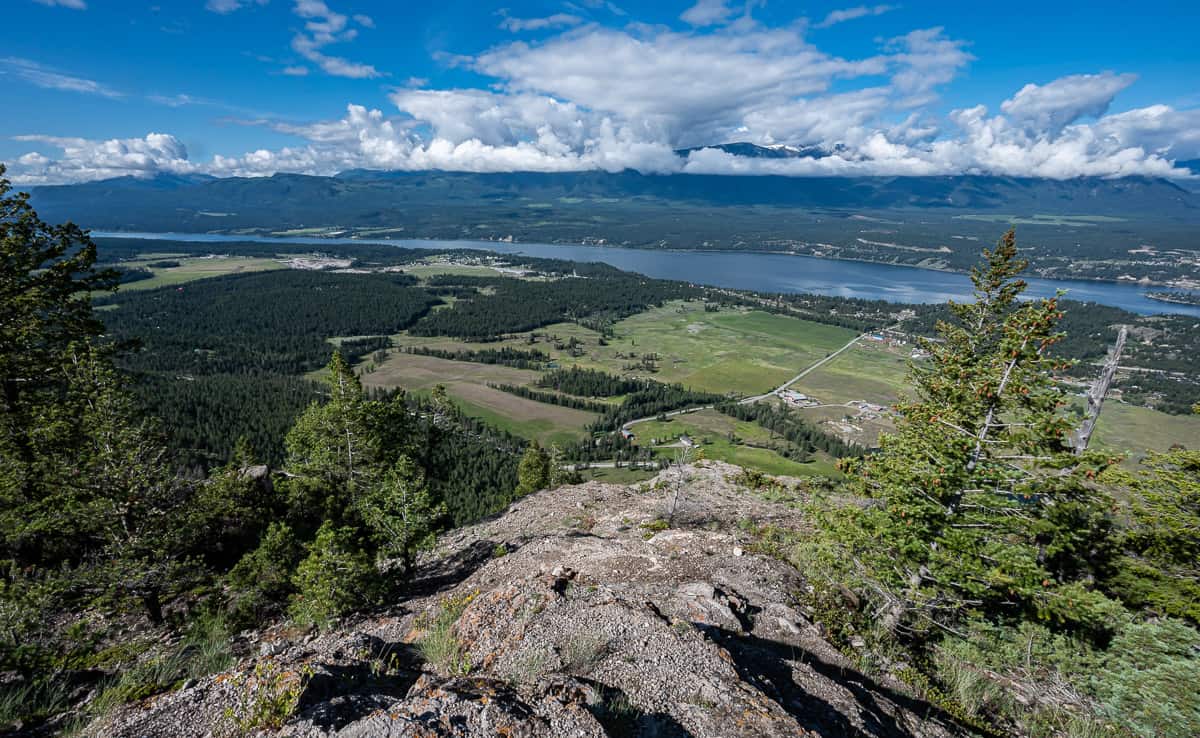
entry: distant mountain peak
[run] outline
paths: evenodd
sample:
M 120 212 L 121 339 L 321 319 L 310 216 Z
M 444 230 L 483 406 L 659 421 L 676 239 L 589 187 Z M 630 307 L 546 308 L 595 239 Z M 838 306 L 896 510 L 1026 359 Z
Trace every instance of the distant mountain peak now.
M 730 142 L 726 143 L 693 147 L 675 150 L 676 155 L 687 158 L 691 153 L 707 149 L 716 149 L 735 156 L 750 158 L 771 158 L 775 159 L 794 158 L 806 158 L 817 159 L 843 153 L 847 150 L 845 146 L 839 143 L 828 149 L 818 146 L 796 146 L 785 144 L 773 144 L 763 145 L 746 142 Z

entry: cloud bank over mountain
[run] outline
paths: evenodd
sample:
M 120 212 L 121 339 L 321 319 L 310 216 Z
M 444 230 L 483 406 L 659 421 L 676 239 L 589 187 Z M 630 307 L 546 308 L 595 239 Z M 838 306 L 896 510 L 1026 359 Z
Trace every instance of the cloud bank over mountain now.
M 140 137 L 103 140 L 28 135 L 20 138 L 37 146 L 14 163 L 12 174 L 23 183 L 63 182 L 162 172 L 254 176 L 283 172 L 330 174 L 347 169 L 502 171 L 637 170 L 650 173 L 773 174 L 797 176 L 991 174 L 1058 178 L 1185 175 L 1172 162 L 1200 157 L 1200 109 L 1177 109 L 1163 103 L 1111 114 L 1114 99 L 1138 80 L 1135 74 L 1101 71 L 1027 83 L 992 111 L 983 105 L 940 112 L 939 90 L 965 71 L 973 60 L 969 44 L 934 26 L 878 41 L 874 53 L 853 59 L 827 53 L 812 39 L 817 29 L 889 12 L 893 6 L 865 6 L 837 11 L 813 26 L 804 20 L 773 28 L 724 3 L 705 0 L 684 12 L 678 28 L 627 21 L 617 28 L 566 16 L 500 20 L 512 35 L 534 28 L 536 39 L 514 37 L 474 55 L 444 55 L 443 63 L 486 80 L 477 87 L 429 88 L 419 79 L 390 90 L 391 110 L 350 103 L 341 118 L 300 124 L 267 118 L 236 120 L 241 125 L 262 127 L 295 138 L 295 144 L 197 161 L 170 132 L 152 132 Z M 323 53 L 327 44 L 352 40 L 356 31 L 345 17 L 316 2 L 299 2 L 294 12 L 306 23 L 293 44 L 308 61 L 332 75 L 382 79 L 390 73 Z M 696 149 L 683 158 L 675 150 L 733 141 L 820 148 L 828 156 L 750 159 L 714 149 Z M 10 67 L 9 74 L 30 74 L 28 66 Z

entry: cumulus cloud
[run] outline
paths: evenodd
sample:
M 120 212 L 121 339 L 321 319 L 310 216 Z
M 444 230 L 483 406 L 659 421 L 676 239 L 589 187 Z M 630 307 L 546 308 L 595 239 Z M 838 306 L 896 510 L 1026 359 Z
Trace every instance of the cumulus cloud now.
M 575 26 L 583 23 L 583 18 L 577 15 L 562 13 L 557 13 L 549 16 L 534 18 L 518 18 L 506 16 L 502 19 L 499 28 L 513 32 L 532 31 Z
M 16 161 L 11 172 L 23 182 L 63 181 L 166 171 L 253 176 L 283 171 L 329 174 L 352 168 L 415 170 L 511 171 L 636 170 L 655 173 L 772 174 L 793 176 L 942 175 L 968 173 L 1047 177 L 1180 176 L 1172 161 L 1200 156 L 1200 110 L 1157 105 L 1111 113 L 1115 99 L 1136 77 L 1110 72 L 1074 75 L 1022 87 L 992 111 L 982 104 L 941 114 L 934 105 L 942 85 L 954 80 L 973 59 L 966 43 L 939 28 L 919 29 L 878 43 L 876 51 L 853 59 L 831 54 L 808 41 L 803 22 L 776 28 L 716 10 L 726 4 L 702 3 L 717 29 L 687 31 L 632 23 L 621 29 L 581 23 L 536 42 L 508 41 L 473 56 L 446 56 L 448 62 L 485 79 L 478 87 L 437 89 L 416 78 L 389 93 L 389 111 L 350 104 L 342 117 L 300 124 L 259 117 L 241 123 L 265 127 L 296 139 L 288 146 L 192 162 L 178 140 L 162 134 L 107 141 L 27 137 L 39 146 Z M 298 0 L 294 10 L 306 23 L 300 35 L 319 51 L 305 58 L 330 74 L 331 59 L 319 49 L 355 37 L 351 20 L 316 0 Z M 816 147 L 828 153 L 814 158 L 743 158 L 702 146 L 729 141 Z M 197 104 L 193 99 L 163 98 L 163 104 Z M 845 21 L 860 10 L 852 7 L 835 17 Z M 685 159 L 674 151 L 696 147 Z M 379 75 L 372 66 L 360 76 Z
M 295 0 L 294 13 L 306 21 L 303 31 L 295 33 L 290 46 L 294 51 L 330 75 L 358 79 L 385 76 L 372 65 L 354 62 L 342 57 L 327 55 L 322 49 L 332 44 L 353 41 L 357 36 L 358 30 L 349 26 L 350 19 L 345 15 L 332 11 L 323 0 Z M 369 28 L 374 28 L 374 21 L 367 16 L 357 15 L 353 18 L 358 25 Z
M 743 126 L 745 116 L 826 91 L 835 80 L 884 73 L 890 64 L 883 56 L 851 61 L 827 54 L 806 42 L 798 29 L 757 28 L 751 31 L 708 34 L 680 33 L 662 29 L 615 30 L 599 27 L 588 27 L 560 35 L 536 46 L 518 42 L 493 49 L 468 62 L 474 70 L 502 81 L 498 84 L 510 95 L 533 93 L 570 101 L 585 108 L 605 112 L 652 137 L 686 147 L 725 139 Z
M 15 182 L 50 183 L 101 179 L 122 176 L 148 176 L 164 172 L 184 173 L 196 171 L 197 167 L 188 160 L 186 148 L 176 137 L 167 134 L 151 133 L 142 138 L 97 140 L 36 135 L 16 136 L 15 140 L 41 144 L 61 150 L 62 156 L 51 157 L 35 151 L 18 158 L 19 169 L 14 176 Z
M 86 10 L 87 6 L 85 0 L 34 0 L 36 3 L 51 7 L 62 7 L 79 10 Z
M 1136 75 L 1105 72 L 1100 74 L 1071 75 L 1057 79 L 1045 85 L 1027 84 L 1012 97 L 1001 104 L 1001 110 L 1015 123 L 1026 126 L 1029 131 L 1057 134 L 1070 124 L 1086 116 L 1099 118 L 1107 112 L 1114 97 L 1136 81 Z
M 734 15 L 734 10 L 727 4 L 726 0 L 698 0 L 698 2 L 683 12 L 680 17 L 684 22 L 696 27 L 710 26 L 727 22 Z
M 261 6 L 267 4 L 268 0 L 208 0 L 205 6 L 207 10 L 220 14 L 229 14 L 249 5 L 256 4 Z
M 52 89 L 96 95 L 112 98 L 122 97 L 122 93 L 96 81 L 63 73 L 27 59 L 12 57 L 2 57 L 0 61 L 0 75 L 15 77 L 26 82 L 45 89 Z
M 831 11 L 821 22 L 815 24 L 814 28 L 827 28 L 840 23 L 860 18 L 881 15 L 897 8 L 892 5 L 881 4 L 872 6 L 859 6 Z

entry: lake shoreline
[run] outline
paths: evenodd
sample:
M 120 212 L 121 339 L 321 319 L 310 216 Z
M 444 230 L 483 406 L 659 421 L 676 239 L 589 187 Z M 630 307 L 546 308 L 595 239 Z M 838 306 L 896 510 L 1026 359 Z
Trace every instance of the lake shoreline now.
M 965 273 L 883 262 L 822 257 L 783 251 L 754 251 L 647 249 L 601 245 L 579 245 L 498 241 L 333 237 L 280 237 L 247 234 L 95 231 L 95 238 L 125 238 L 181 242 L 283 244 L 306 245 L 318 249 L 324 245 L 375 244 L 414 249 L 467 250 L 584 262 L 599 262 L 651 277 L 767 293 L 803 293 L 911 304 L 966 300 L 971 298 L 971 285 Z M 1146 297 L 1143 285 L 1093 280 L 1068 280 L 1028 277 L 1030 297 L 1050 297 L 1065 289 L 1070 300 L 1108 305 L 1139 314 L 1180 313 L 1200 317 L 1200 306 L 1176 305 L 1174 310 L 1163 309 L 1166 304 Z

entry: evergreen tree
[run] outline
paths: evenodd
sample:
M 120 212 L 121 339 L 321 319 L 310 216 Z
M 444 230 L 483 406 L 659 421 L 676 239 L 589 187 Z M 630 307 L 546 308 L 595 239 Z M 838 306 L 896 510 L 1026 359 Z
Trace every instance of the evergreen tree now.
M 1108 585 L 1112 592 L 1132 606 L 1200 622 L 1200 451 L 1176 449 L 1169 452 L 1152 454 L 1143 460 L 1141 469 L 1131 472 L 1117 466 L 1105 473 L 1105 481 L 1118 485 L 1129 500 L 1130 526 L 1124 537 L 1126 555 L 1122 558 L 1119 572 Z
M 253 626 L 280 612 L 281 607 L 295 590 L 291 577 L 304 554 L 303 547 L 289 526 L 280 522 L 272 522 L 263 536 L 257 548 L 244 556 L 230 572 L 227 578 L 229 597 L 228 610 L 236 623 Z
M 370 486 L 374 481 L 379 452 L 379 440 L 372 431 L 371 407 L 365 397 L 359 380 L 340 352 L 334 353 L 327 368 L 326 384 L 329 396 L 325 403 L 313 403 L 299 418 L 287 437 L 288 465 L 294 473 L 316 480 L 330 490 L 343 490 L 352 497 L 357 490 Z
M 65 518 L 94 524 L 104 575 L 102 583 L 114 591 L 140 600 L 153 622 L 162 621 L 162 597 L 187 586 L 199 572 L 186 556 L 184 519 L 190 491 L 176 478 L 167 463 L 167 450 L 156 422 L 142 417 L 133 399 L 109 362 L 92 347 L 81 347 L 72 353 L 68 371 L 69 392 L 63 406 L 79 408 L 77 420 L 80 444 L 69 469 L 76 482 L 60 488 L 59 493 L 45 499 Z
M 379 542 L 381 554 L 400 557 L 403 574 L 407 575 L 411 569 L 415 549 L 432 539 L 437 520 L 445 514 L 444 506 L 434 504 L 425 483 L 425 473 L 407 457 L 403 455 L 383 477 L 381 481 L 360 498 L 359 505 L 362 517 Z
M 308 556 L 300 563 L 292 580 L 295 591 L 290 609 L 291 616 L 299 622 L 326 628 L 336 619 L 371 601 L 376 571 L 357 542 L 353 528 L 336 526 L 327 521 L 319 529 L 315 539 L 308 548 Z
M 232 565 L 257 543 L 270 522 L 282 509 L 267 466 L 257 464 L 255 454 L 246 438 L 237 440 L 231 460 L 198 485 L 189 507 L 189 519 L 186 526 L 192 537 L 192 547 L 214 566 L 223 570 Z
M 552 477 L 549 457 L 541 446 L 534 440 L 529 445 L 518 467 L 518 485 L 516 495 L 523 496 L 546 488 L 550 485 Z
M 856 477 L 858 490 L 876 501 L 837 529 L 878 603 L 885 625 L 907 632 L 948 625 L 970 610 L 996 617 L 1034 615 L 1061 623 L 1102 629 L 1117 606 L 1092 588 L 1096 577 L 1106 574 L 1112 554 L 1108 497 L 1092 480 L 1111 460 L 1097 453 L 1075 454 L 1068 439 L 1071 428 L 1062 410 L 1067 396 L 1050 375 L 1065 366 L 1048 351 L 1061 337 L 1054 328 L 1061 317 L 1057 298 L 1019 301 L 1026 284 L 1017 277 L 1024 267 L 1011 230 L 971 273 L 976 301 L 950 305 L 955 320 L 938 323 L 939 340 L 921 343 L 931 360 L 910 370 L 915 397 L 899 404 L 896 432 L 881 439 L 879 453 L 845 464 Z
M 571 484 L 579 484 L 582 480 L 580 473 L 567 461 L 566 456 L 561 447 L 556 443 L 551 446 L 548 458 L 550 479 L 549 486 L 554 487 Z
M 67 558 L 78 560 L 80 553 L 72 538 L 81 524 L 48 498 L 63 499 L 64 470 L 70 467 L 64 458 L 78 448 L 78 408 L 67 408 L 62 401 L 70 379 L 68 375 L 72 346 L 100 334 L 103 327 L 95 317 L 89 294 L 116 289 L 117 274 L 110 270 L 96 271 L 96 247 L 86 233 L 73 224 L 51 225 L 40 220 L 23 193 L 13 194 L 0 164 L 0 543 L 6 556 L 23 565 L 53 565 Z

